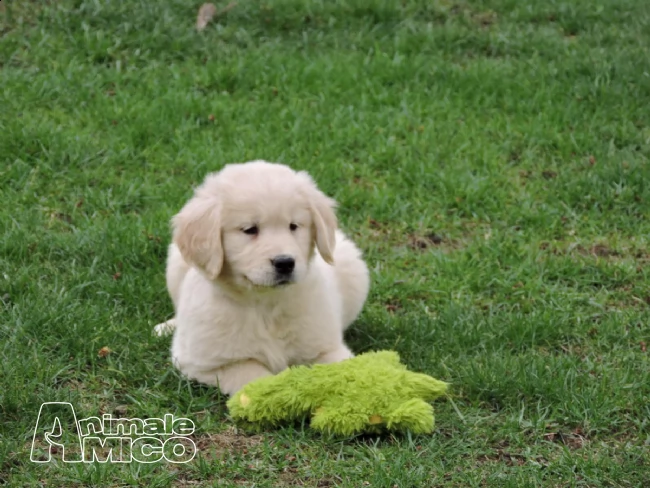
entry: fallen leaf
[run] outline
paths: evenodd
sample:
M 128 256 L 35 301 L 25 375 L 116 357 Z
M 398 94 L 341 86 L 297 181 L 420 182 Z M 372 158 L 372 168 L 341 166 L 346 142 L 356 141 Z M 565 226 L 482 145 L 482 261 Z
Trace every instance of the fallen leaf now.
M 106 346 L 104 346 L 98 351 L 98 355 L 100 358 L 104 358 L 108 356 L 112 351 L 111 349 Z
M 207 26 L 209 22 L 213 19 L 217 12 L 217 9 L 215 5 L 211 3 L 204 3 L 200 8 L 198 12 L 196 24 L 196 30 L 200 31 L 204 30 Z
M 216 7 L 211 3 L 206 3 L 201 6 L 198 13 L 197 18 L 196 27 L 197 31 L 201 31 L 205 29 L 210 21 L 212 21 L 215 17 L 222 16 L 229 11 L 234 8 L 237 4 L 236 2 L 231 2 L 225 7 L 221 11 L 217 11 Z
M 128 406 L 126 405 L 119 405 L 114 408 L 113 412 L 115 415 L 122 416 L 126 415 L 126 414 L 128 410 Z

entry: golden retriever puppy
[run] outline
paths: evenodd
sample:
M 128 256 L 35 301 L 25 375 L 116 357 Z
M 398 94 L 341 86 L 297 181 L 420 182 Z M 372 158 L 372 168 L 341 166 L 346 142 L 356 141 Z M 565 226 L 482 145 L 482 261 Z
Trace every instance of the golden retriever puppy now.
M 353 356 L 343 340 L 343 332 L 358 316 L 367 297 L 369 286 L 368 270 L 357 247 L 337 229 L 337 219 L 334 212 L 335 202 L 320 191 L 307 173 L 295 171 L 284 165 L 260 161 L 227 165 L 220 172 L 210 174 L 183 208 L 172 220 L 173 240 L 169 250 L 166 274 L 167 285 L 175 310 L 174 318 L 155 327 L 156 334 L 174 332 L 171 350 L 174 365 L 187 377 L 203 383 L 217 386 L 226 394 L 232 394 L 254 379 L 279 372 L 291 365 L 336 362 Z

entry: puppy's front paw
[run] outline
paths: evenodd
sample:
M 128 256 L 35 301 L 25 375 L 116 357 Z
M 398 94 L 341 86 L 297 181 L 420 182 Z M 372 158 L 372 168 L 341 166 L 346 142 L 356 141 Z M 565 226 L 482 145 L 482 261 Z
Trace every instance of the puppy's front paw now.
M 315 362 L 317 363 L 326 364 L 339 362 L 354 357 L 354 354 L 342 343 L 336 350 L 330 351 L 322 353 L 316 358 Z
M 175 319 L 173 318 L 165 322 L 159 324 L 154 327 L 154 334 L 160 337 L 166 336 L 172 334 L 176 326 Z
M 271 371 L 267 369 L 264 365 L 254 360 L 247 360 L 220 368 L 217 373 L 217 384 L 222 393 L 231 396 L 233 395 L 247 384 L 256 379 L 272 375 Z

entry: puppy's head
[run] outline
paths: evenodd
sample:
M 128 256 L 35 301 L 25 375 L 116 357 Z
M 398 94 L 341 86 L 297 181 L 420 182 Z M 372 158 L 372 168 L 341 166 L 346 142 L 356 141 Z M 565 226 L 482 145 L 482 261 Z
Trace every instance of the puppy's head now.
M 219 172 L 208 176 L 201 186 L 197 188 L 193 197 L 173 219 L 174 240 L 185 260 L 199 269 L 211 280 L 220 280 L 240 288 L 278 287 L 298 282 L 305 276 L 316 247 L 325 261 L 332 264 L 337 220 L 334 212 L 335 202 L 320 191 L 307 173 L 294 171 L 287 166 L 261 161 L 228 165 Z

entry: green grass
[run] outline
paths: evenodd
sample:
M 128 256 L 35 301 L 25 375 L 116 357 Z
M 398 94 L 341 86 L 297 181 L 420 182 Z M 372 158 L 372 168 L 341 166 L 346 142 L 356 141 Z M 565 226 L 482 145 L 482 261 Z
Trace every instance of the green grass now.
M 0 8 L 0 482 L 10 486 L 371 486 L 375 487 L 452 486 L 650 486 L 650 266 L 650 4 L 645 0 L 402 0 L 243 1 L 200 35 L 193 27 L 199 2 L 186 0 L 79 0 L 3 2 Z M 226 164 L 259 158 L 282 162 L 310 171 L 322 189 L 340 201 L 340 223 L 365 252 L 372 274 L 372 290 L 365 310 L 347 337 L 354 350 L 396 349 L 410 367 L 453 383 L 453 400 L 436 401 L 437 429 L 434 435 L 327 439 L 299 427 L 250 435 L 234 430 L 218 391 L 185 381 L 169 366 L 169 340 L 152 337 L 152 326 L 173 313 L 163 280 L 169 221 L 204 175 Z M 117 411 L 132 417 L 156 417 L 168 412 L 195 420 L 200 456 L 189 464 L 36 465 L 28 460 L 32 433 L 40 404 L 46 401 L 72 401 L 81 417 Z M 97 354 L 105 346 L 113 351 L 104 358 Z

